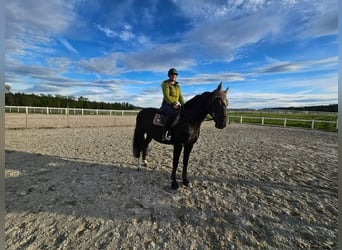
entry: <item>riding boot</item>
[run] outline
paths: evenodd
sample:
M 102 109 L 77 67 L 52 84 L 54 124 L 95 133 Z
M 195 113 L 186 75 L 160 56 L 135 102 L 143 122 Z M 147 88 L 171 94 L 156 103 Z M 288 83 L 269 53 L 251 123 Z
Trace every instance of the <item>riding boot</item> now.
M 170 141 L 171 139 L 171 137 L 169 129 L 172 121 L 173 120 L 168 117 L 165 122 L 165 124 L 163 128 L 162 137 L 162 141 Z

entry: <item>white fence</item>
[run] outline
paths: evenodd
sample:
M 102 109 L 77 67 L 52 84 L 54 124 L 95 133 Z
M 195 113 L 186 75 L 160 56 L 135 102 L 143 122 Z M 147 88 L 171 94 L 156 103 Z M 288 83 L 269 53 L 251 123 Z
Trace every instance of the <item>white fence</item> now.
M 38 107 L 20 106 L 5 106 L 5 114 L 6 128 L 26 128 L 49 127 L 67 127 L 110 126 L 133 126 L 135 123 L 135 117 L 140 110 L 111 110 L 93 109 L 71 108 Z M 228 112 L 228 118 L 231 122 L 234 117 L 234 121 L 238 120 L 241 123 L 250 123 L 264 125 L 274 125 L 266 122 L 269 121 L 279 121 L 276 125 L 286 127 L 291 126 L 291 122 L 302 122 L 309 125 L 310 129 L 315 129 L 319 127 L 318 123 L 332 124 L 337 131 L 338 129 L 338 120 L 334 121 L 299 119 L 285 118 L 257 117 L 229 114 Z
M 68 108 L 35 107 L 15 106 L 5 106 L 5 128 L 48 128 L 79 127 L 105 127 L 128 126 L 133 126 L 135 123 L 136 114 L 140 111 L 136 110 L 112 110 L 90 109 Z
M 8 113 L 15 113 L 36 114 L 48 114 L 46 115 L 53 114 L 75 115 L 135 115 L 140 111 L 138 110 L 112 110 L 94 109 L 72 108 L 66 108 L 44 107 L 40 107 L 20 106 L 5 106 L 5 112 Z
M 239 119 L 239 123 L 251 123 L 247 121 L 250 120 L 260 120 L 259 124 L 264 125 L 266 120 L 273 121 L 271 120 L 277 121 L 281 121 L 281 123 L 283 127 L 287 127 L 288 126 L 288 122 L 294 121 L 295 122 L 299 122 L 310 123 L 311 125 L 311 129 L 315 129 L 316 127 L 314 126 L 320 123 L 333 124 L 334 124 L 335 129 L 338 130 L 338 119 L 335 121 L 316 120 L 314 119 L 308 120 L 310 119 L 302 119 L 282 118 L 262 117 L 243 116 L 239 116 L 229 115 L 229 118 L 237 118 Z

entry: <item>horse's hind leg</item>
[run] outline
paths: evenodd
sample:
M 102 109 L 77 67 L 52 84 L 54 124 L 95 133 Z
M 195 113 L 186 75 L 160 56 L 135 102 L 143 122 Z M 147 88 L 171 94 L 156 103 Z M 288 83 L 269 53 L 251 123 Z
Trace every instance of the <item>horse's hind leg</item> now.
M 137 160 L 137 169 L 140 170 L 141 168 L 141 153 L 144 142 L 144 132 L 141 128 L 138 122 L 134 131 L 133 142 L 133 154 L 134 156 Z
M 142 154 L 143 164 L 146 168 L 148 165 L 148 163 L 146 159 L 147 155 L 147 151 L 149 143 L 151 142 L 152 138 L 147 135 L 143 143 L 142 150 Z

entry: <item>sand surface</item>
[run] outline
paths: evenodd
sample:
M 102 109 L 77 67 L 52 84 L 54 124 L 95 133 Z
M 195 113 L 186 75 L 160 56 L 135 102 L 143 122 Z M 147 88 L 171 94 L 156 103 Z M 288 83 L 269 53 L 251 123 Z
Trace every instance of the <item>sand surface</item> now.
M 132 138 L 134 127 L 59 128 L 55 129 L 9 129 L 5 130 L 6 146 L 6 212 L 5 231 L 6 249 L 201 249 L 337 249 L 338 187 L 337 133 L 307 130 L 232 124 L 221 130 L 215 129 L 213 122 L 204 122 L 199 140 L 191 153 L 188 172 L 193 187 L 187 188 L 181 185 L 178 191 L 170 191 L 170 179 L 172 160 L 172 146 L 151 142 L 149 154 L 149 167 L 137 172 L 132 152 Z M 180 178 L 181 167 L 178 172 Z
M 28 115 L 20 113 L 5 113 L 5 129 L 24 128 L 61 128 L 92 127 L 100 127 L 127 126 L 131 126 L 135 123 L 135 119 L 136 115 L 74 115 L 58 115 L 48 114 L 50 115 L 42 114 L 28 114 Z

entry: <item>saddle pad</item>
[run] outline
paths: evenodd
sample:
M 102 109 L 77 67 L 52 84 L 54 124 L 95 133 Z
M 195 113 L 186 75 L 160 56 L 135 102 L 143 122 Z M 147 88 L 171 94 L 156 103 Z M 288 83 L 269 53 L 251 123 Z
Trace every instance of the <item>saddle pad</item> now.
M 158 113 L 156 113 L 153 119 L 153 124 L 159 126 L 164 126 L 165 116 L 165 115 Z
M 165 115 L 160 113 L 156 113 L 153 119 L 153 124 L 157 126 L 164 126 L 165 124 Z M 174 127 L 178 122 L 180 117 L 180 113 L 179 111 L 176 117 L 173 122 L 172 121 L 171 127 Z

